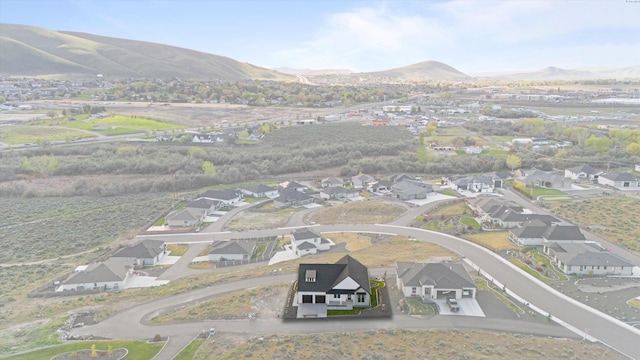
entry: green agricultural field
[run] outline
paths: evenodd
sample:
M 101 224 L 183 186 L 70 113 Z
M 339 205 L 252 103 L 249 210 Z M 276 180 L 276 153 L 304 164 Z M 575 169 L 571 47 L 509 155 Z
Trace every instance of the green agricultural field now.
M 488 150 L 484 150 L 482 153 L 488 155 L 508 155 L 510 152 L 507 150 L 506 150 L 499 148 L 492 148 Z
M 124 133 L 132 133 L 148 131 L 162 131 L 182 129 L 185 126 L 142 117 L 119 115 L 114 115 L 102 118 L 91 118 L 84 120 L 69 121 L 64 125 L 73 128 L 95 131 L 107 135 L 116 135 Z M 102 129 L 106 126 L 111 127 L 111 129 Z M 122 129 L 117 131 L 114 132 L 115 129 Z
M 60 127 L 32 125 L 34 126 L 12 126 L 0 127 L 0 141 L 9 144 L 15 144 L 36 143 L 58 141 L 69 141 L 75 139 L 96 137 L 96 135 L 82 131 Z

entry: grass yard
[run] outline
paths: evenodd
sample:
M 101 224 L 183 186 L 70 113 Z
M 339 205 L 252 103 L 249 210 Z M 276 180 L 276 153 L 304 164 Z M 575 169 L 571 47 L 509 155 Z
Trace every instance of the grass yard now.
M 310 221 L 320 224 L 354 224 L 358 223 L 365 224 L 388 223 L 405 212 L 406 207 L 397 203 L 392 203 L 382 199 L 376 199 L 376 200 L 345 203 L 340 205 L 322 208 L 311 213 L 310 217 Z
M 189 247 L 188 245 L 184 244 L 168 244 L 167 246 L 167 250 L 170 251 L 170 256 L 180 256 L 184 255 L 187 251 Z
M 200 348 L 204 341 L 203 339 L 195 339 L 189 343 L 180 353 L 173 358 L 173 360 L 193 360 L 199 348 Z
M 90 349 L 92 345 L 96 344 L 96 350 L 107 350 L 110 345 L 112 349 L 125 348 L 129 351 L 126 357 L 127 360 L 152 360 L 158 352 L 163 348 L 165 342 L 151 343 L 144 341 L 127 341 L 123 340 L 105 341 L 96 341 L 80 341 L 42 349 L 23 354 L 8 357 L 7 360 L 49 360 L 56 355 L 77 350 Z
M 474 229 L 480 229 L 481 227 L 479 223 L 473 218 L 471 217 L 462 217 L 460 221 L 463 225 L 465 225 Z
M 541 281 L 547 283 L 555 280 L 548 278 L 544 276 L 534 269 L 533 269 L 518 259 L 511 259 L 509 261 L 518 267 L 536 278 Z
M 446 329 L 413 330 L 397 329 L 380 329 L 360 332 L 294 335 L 276 335 L 266 336 L 261 340 L 249 339 L 245 336 L 234 334 L 222 334 L 213 342 L 205 341 L 198 352 L 197 359 L 201 360 L 272 359 L 335 359 L 339 358 L 362 359 L 511 359 L 529 360 L 545 358 L 555 359 L 566 358 L 578 358 L 582 360 L 623 359 L 621 355 L 601 344 L 585 342 L 580 340 L 527 336 L 523 335 L 477 331 L 466 331 Z
M 414 298 L 409 298 L 405 300 L 409 308 L 409 315 L 432 315 L 436 313 L 434 307 L 431 305 L 425 304 Z
M 508 155 L 510 152 L 507 150 L 499 148 L 490 148 L 492 149 L 485 150 L 484 149 L 482 153 L 488 155 Z
M 422 226 L 422 229 L 434 231 L 440 231 L 442 230 L 439 221 L 430 221 L 428 222 Z
M 346 249 L 352 252 L 358 251 L 366 248 L 371 246 L 371 241 L 369 237 L 353 233 L 347 232 L 349 233 L 323 233 L 323 235 L 337 244 L 342 243 L 346 243 Z
M 547 206 L 552 210 L 554 214 L 571 221 L 582 226 L 590 227 L 592 231 L 609 240 L 636 252 L 640 251 L 640 221 L 638 221 L 638 214 L 640 214 L 640 199 L 628 197 L 606 197 L 585 200 L 551 203 Z
M 449 216 L 469 214 L 473 214 L 471 210 L 465 202 L 459 202 L 454 204 L 442 207 L 429 214 L 430 215 L 434 215 L 438 216 L 440 215 Z
M 637 308 L 640 308 L 640 298 L 635 298 L 628 301 L 627 300 L 627 304 L 628 304 Z
M 509 232 L 505 231 L 501 231 L 499 232 L 484 232 L 477 234 L 473 234 L 464 236 L 464 238 L 478 244 L 483 246 L 491 250 L 497 252 L 511 249 L 515 249 L 518 247 L 509 241 Z
M 544 196 L 551 195 L 551 196 L 558 195 L 562 196 L 562 195 L 566 196 L 566 193 L 557 189 L 545 188 L 539 187 L 535 187 L 531 188 L 520 182 L 516 181 L 514 184 L 514 189 L 518 191 L 524 195 L 530 198 L 534 199 L 540 196 Z
M 540 198 L 540 199 L 544 201 L 558 201 L 571 200 L 571 197 L 569 196 L 544 196 Z
M 10 144 L 39 143 L 43 141 L 47 142 L 58 141 L 70 141 L 74 139 L 85 138 L 93 138 L 97 135 L 82 131 L 66 128 L 46 126 L 6 126 L 0 127 L 0 141 Z

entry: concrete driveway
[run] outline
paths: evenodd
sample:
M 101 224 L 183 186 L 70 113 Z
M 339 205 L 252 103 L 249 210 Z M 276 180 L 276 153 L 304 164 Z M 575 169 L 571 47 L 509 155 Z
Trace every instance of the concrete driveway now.
M 476 299 L 469 298 L 457 299 L 459 306 L 459 311 L 455 312 L 451 311 L 445 299 L 440 299 L 432 300 L 439 306 L 439 315 L 456 316 L 463 316 L 486 317 L 480 305 Z

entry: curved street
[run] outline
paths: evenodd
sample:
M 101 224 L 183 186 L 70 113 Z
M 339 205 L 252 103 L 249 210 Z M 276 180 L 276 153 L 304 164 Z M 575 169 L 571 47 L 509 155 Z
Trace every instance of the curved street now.
M 547 286 L 487 249 L 465 240 L 448 235 L 415 228 L 392 225 L 343 224 L 314 226 L 315 230 L 321 232 L 336 232 L 345 231 L 373 233 L 388 233 L 408 236 L 445 247 L 466 258 L 522 299 L 546 313 L 552 314 L 553 319 L 569 326 L 575 332 L 588 331 L 588 335 L 632 359 L 640 359 L 640 347 L 636 346 L 640 338 L 640 331 L 622 322 L 568 297 Z M 143 319 L 158 310 L 220 294 L 275 282 L 292 281 L 295 277 L 294 273 L 222 284 L 144 303 L 123 311 L 98 324 L 72 330 L 74 334 L 102 336 L 110 338 L 149 338 L 158 332 L 171 337 L 168 344 L 156 359 L 169 359 L 201 331 L 213 325 L 224 331 L 247 333 L 268 334 L 336 331 L 335 321 L 319 322 L 312 327 L 306 322 L 283 322 L 278 319 L 253 322 L 233 321 L 221 321 L 199 322 L 189 324 L 149 325 L 144 323 Z M 420 328 L 439 327 L 474 328 L 521 332 L 537 331 L 542 335 L 554 335 L 554 330 L 547 326 L 534 326 L 530 329 L 521 329 L 522 322 L 515 323 L 504 320 L 437 316 L 427 321 L 404 316 L 397 316 L 392 320 L 340 322 L 340 327 L 346 331 L 353 330 L 383 328 Z M 293 229 L 273 229 L 231 233 L 215 233 L 216 239 L 223 240 L 233 238 L 290 234 Z M 212 234 L 199 233 L 190 235 L 160 236 L 164 240 L 170 242 L 210 242 Z

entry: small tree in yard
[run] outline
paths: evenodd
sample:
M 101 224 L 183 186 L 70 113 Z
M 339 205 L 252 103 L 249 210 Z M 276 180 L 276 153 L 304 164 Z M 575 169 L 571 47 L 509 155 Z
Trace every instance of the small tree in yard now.
M 514 169 L 518 168 L 522 165 L 522 161 L 520 157 L 516 155 L 512 154 L 511 154 L 507 156 L 506 161 L 506 165 L 512 170 L 510 171 L 514 171 Z

